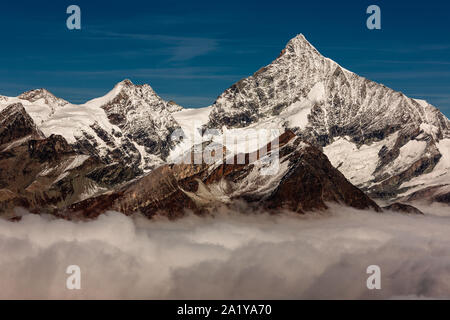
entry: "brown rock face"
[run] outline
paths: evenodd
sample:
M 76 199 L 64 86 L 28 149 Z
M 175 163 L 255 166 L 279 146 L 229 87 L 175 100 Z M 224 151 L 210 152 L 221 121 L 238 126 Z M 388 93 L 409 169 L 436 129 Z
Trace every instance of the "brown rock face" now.
M 388 198 L 396 196 L 398 192 L 399 188 L 403 182 L 408 181 L 423 174 L 431 172 L 439 161 L 442 156 L 435 147 L 434 148 L 430 148 L 430 152 L 415 162 L 407 169 L 401 173 L 397 175 L 391 177 L 376 185 L 371 189 L 369 194 L 374 197 L 379 198 Z
M 36 140 L 32 139 L 19 144 L 5 151 L 0 151 L 0 188 L 3 194 L 0 198 L 0 212 L 8 210 L 18 206 L 24 207 L 32 211 L 39 210 L 52 210 L 63 206 L 68 202 L 77 199 L 79 194 L 83 193 L 90 184 L 81 174 L 84 170 L 100 165 L 96 161 L 87 157 L 79 166 L 71 168 L 78 156 L 61 136 L 52 135 L 48 138 Z
M 347 181 L 345 177 L 337 170 L 333 167 L 326 156 L 315 147 L 309 145 L 301 152 L 295 152 L 289 155 L 290 169 L 283 178 L 280 184 L 274 192 L 267 200 L 269 208 L 273 208 L 286 207 L 291 210 L 298 212 L 303 212 L 320 209 L 327 209 L 326 202 L 334 202 L 344 204 L 359 209 L 365 209 L 369 208 L 374 210 L 379 211 L 379 207 L 360 190 Z
M 382 208 L 390 211 L 397 212 L 407 214 L 411 214 L 424 215 L 424 213 L 418 209 L 413 206 L 407 204 L 399 203 L 394 203 L 388 206 Z
M 40 140 L 30 140 L 28 143 L 28 151 L 30 159 L 35 159 L 42 163 L 42 162 L 59 160 L 66 155 L 73 155 L 75 154 L 72 148 L 62 136 L 56 135 L 51 135 L 49 138 Z
M 429 203 L 435 202 L 447 204 L 450 204 L 450 185 L 439 185 L 437 186 L 429 187 L 415 192 L 408 196 L 404 201 L 413 202 L 417 201 L 426 202 L 431 202 Z
M 18 139 L 24 138 L 28 136 L 39 137 L 43 136 L 37 128 L 33 120 L 27 113 L 21 103 L 16 103 L 8 106 L 0 112 L 0 150 L 6 147 L 5 144 L 12 142 Z
M 450 204 L 450 192 L 448 192 L 446 193 L 440 194 L 436 196 L 435 195 L 435 200 L 438 202 L 443 203 Z
M 275 213 L 281 209 L 286 209 L 301 213 L 314 210 L 322 210 L 327 208 L 327 202 L 334 202 L 360 209 L 382 210 L 361 191 L 346 180 L 342 174 L 334 168 L 323 153 L 312 145 L 303 142 L 291 132 L 287 131 L 279 139 L 279 147 L 272 150 L 272 144 L 267 145 L 267 153 L 258 150 L 255 162 L 249 162 L 252 157 L 248 154 L 243 155 L 246 160 L 244 164 L 236 164 L 237 156 L 234 156 L 234 164 L 230 164 L 225 161 L 220 161 L 211 165 L 176 164 L 159 167 L 146 176 L 123 187 L 117 191 L 77 203 L 69 207 L 64 214 L 68 216 L 76 216 L 91 217 L 96 216 L 108 210 L 117 210 L 128 215 L 139 212 L 149 217 L 162 215 L 172 218 L 181 217 L 188 209 L 197 214 L 205 214 L 222 205 L 233 205 L 235 200 L 243 200 L 252 207 L 265 209 Z M 272 156 L 278 151 L 279 169 L 268 176 L 260 174 L 268 157 Z
M 128 215 L 139 212 L 149 217 L 159 214 L 174 218 L 181 216 L 185 210 L 192 210 L 196 213 L 200 214 L 202 210 L 193 200 L 182 191 L 180 184 L 175 177 L 175 172 L 170 166 L 166 165 L 158 168 L 145 177 L 122 188 L 120 190 L 83 201 L 70 206 L 64 216 L 71 216 L 74 212 L 76 216 L 91 217 L 95 217 L 108 210 L 118 211 Z
M 31 120 L 29 127 L 25 127 L 23 134 L 18 128 L 14 138 L 0 148 L 0 213 L 11 213 L 15 207 L 23 207 L 32 212 L 50 213 L 58 215 L 58 211 L 73 203 L 84 199 L 97 193 L 114 187 L 115 183 L 122 174 L 122 168 L 105 165 L 96 158 L 76 153 L 63 137 L 56 135 L 52 135 L 47 138 L 31 138 L 34 136 L 28 134 L 27 128 L 33 128 L 34 124 Z M 98 172 L 104 172 L 103 180 L 98 177 Z M 20 115 L 17 119 L 29 119 Z M 28 138 L 22 140 L 22 135 Z

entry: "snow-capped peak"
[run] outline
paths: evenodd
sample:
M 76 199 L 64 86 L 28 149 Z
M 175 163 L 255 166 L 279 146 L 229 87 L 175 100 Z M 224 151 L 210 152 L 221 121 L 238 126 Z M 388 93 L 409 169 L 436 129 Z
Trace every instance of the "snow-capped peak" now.
M 129 80 L 125 80 L 123 81 L 118 83 L 114 86 L 112 90 L 111 90 L 103 96 L 90 100 L 84 104 L 93 107 L 100 107 L 113 100 L 123 89 L 126 85 L 126 81 L 130 81 Z
M 124 79 L 115 85 L 114 89 L 119 90 L 135 90 L 140 88 L 144 88 L 149 92 L 156 95 L 155 91 L 151 88 L 151 86 L 147 84 L 143 84 L 139 85 L 140 84 L 135 84 L 129 79 Z
M 311 44 L 301 32 L 300 34 L 298 34 L 293 38 L 289 40 L 286 46 L 286 48 L 290 46 L 296 45 L 301 46 L 312 46 Z
M 146 158 L 149 155 L 156 155 L 160 156 L 164 159 L 169 153 L 172 143 L 168 138 L 173 131 L 179 128 L 178 124 L 171 114 L 177 111 L 179 111 L 183 108 L 172 102 L 168 102 L 159 97 L 155 92 L 148 84 L 136 85 L 131 80 L 125 79 L 115 85 L 113 89 L 104 96 L 87 102 L 83 107 L 93 108 L 101 110 L 105 113 L 109 123 L 116 127 L 120 131 L 122 135 L 136 144 L 136 148 L 140 149 L 142 158 Z
M 293 129 L 304 139 L 331 152 L 333 163 L 343 171 L 349 179 L 383 197 L 392 195 L 402 182 L 422 173 L 415 170 L 431 171 L 441 156 L 435 145 L 450 134 L 449 120 L 434 107 L 425 102 L 413 100 L 400 93 L 350 72 L 332 60 L 324 57 L 300 34 L 290 40 L 278 58 L 249 77 L 241 80 L 225 91 L 214 103 L 206 126 L 212 128 L 258 127 L 279 126 Z M 342 139 L 348 142 L 350 153 L 340 150 L 343 144 Z M 416 146 L 426 146 L 416 153 L 408 152 Z M 368 175 L 360 175 L 365 170 Z
M 39 89 L 37 89 L 28 91 L 23 93 L 16 98 L 23 100 L 26 100 L 32 103 L 36 102 L 40 100 L 46 104 L 54 108 L 63 106 L 69 103 L 65 100 L 57 97 L 47 90 L 43 88 Z
M 303 34 L 299 34 L 290 40 L 282 51 L 278 57 L 272 64 L 280 60 L 282 61 L 287 60 L 293 61 L 295 63 L 296 60 L 302 60 L 312 62 L 314 65 L 323 60 L 328 60 L 327 58 L 323 57 L 319 51 L 307 40 Z M 329 60 L 332 64 L 337 65 L 333 60 Z
M 120 82 L 115 85 L 117 86 L 134 86 L 134 83 L 129 79 L 125 79 Z
M 150 85 L 146 84 L 139 85 L 133 83 L 130 79 L 126 79 L 114 85 L 114 88 L 105 95 L 99 98 L 94 99 L 87 102 L 86 105 L 105 108 L 107 104 L 115 104 L 115 106 L 120 99 L 123 102 L 118 104 L 123 107 L 135 109 L 146 109 L 148 108 L 156 110 L 165 109 L 170 113 L 179 111 L 183 108 L 172 101 L 168 102 L 164 100 L 154 91 Z

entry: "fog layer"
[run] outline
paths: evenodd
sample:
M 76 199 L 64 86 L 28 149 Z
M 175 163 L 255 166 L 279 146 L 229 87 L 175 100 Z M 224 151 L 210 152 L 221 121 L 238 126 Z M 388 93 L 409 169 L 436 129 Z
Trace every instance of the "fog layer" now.
M 244 214 L 227 211 L 219 212 L 213 217 L 202 218 L 191 216 L 175 221 L 159 220 L 151 221 L 141 217 L 127 217 L 119 213 L 110 212 L 91 222 L 71 222 L 33 215 L 25 215 L 19 223 L 0 220 L 0 298 L 76 299 L 80 298 L 195 299 L 351 299 L 356 298 L 373 299 L 407 297 L 416 298 L 450 298 L 450 216 L 445 215 L 448 208 L 434 209 L 432 216 L 408 216 L 390 213 L 381 214 L 334 207 L 327 213 L 302 216 L 287 213 L 276 216 L 265 214 Z M 66 267 L 77 264 L 81 269 L 81 290 L 67 290 L 66 285 Z M 366 268 L 371 265 L 378 265 L 381 269 L 381 290 L 368 290 Z

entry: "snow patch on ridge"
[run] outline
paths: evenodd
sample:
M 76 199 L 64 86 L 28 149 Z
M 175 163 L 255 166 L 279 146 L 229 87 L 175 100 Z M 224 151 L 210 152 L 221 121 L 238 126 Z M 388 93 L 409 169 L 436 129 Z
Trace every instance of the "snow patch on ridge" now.
M 369 186 L 374 178 L 375 178 L 373 174 L 377 166 L 378 160 L 378 154 L 380 150 L 387 141 L 381 141 L 373 143 L 370 145 L 363 145 L 359 148 L 355 143 L 351 142 L 349 137 L 343 137 L 337 139 L 331 144 L 327 146 L 323 149 L 324 154 L 328 157 L 333 166 L 339 170 L 351 183 L 357 186 Z M 391 140 L 395 139 L 395 134 L 390 137 Z
M 84 164 L 85 161 L 91 157 L 87 155 L 76 155 L 78 156 L 74 156 L 72 162 L 67 166 L 65 170 L 68 171 L 79 167 Z
M 325 87 L 323 82 L 317 82 L 310 91 L 306 99 L 303 99 L 292 104 L 283 111 L 280 116 L 288 121 L 292 127 L 305 128 L 308 123 L 308 117 L 314 105 L 323 102 L 325 98 Z
M 400 148 L 400 153 L 398 157 L 392 162 L 387 166 L 388 172 L 392 173 L 392 174 L 397 172 L 403 168 L 408 167 L 420 159 L 423 155 L 427 146 L 427 141 L 422 141 L 412 140 Z
M 405 196 L 421 189 L 425 186 L 430 187 L 448 184 L 450 184 L 450 139 L 443 139 L 436 144 L 442 156 L 432 172 L 414 178 L 409 181 L 402 184 L 400 188 L 410 188 L 405 192 L 399 196 Z
M 211 107 L 204 107 L 206 108 L 190 109 L 184 109 L 180 111 L 172 113 L 173 117 L 180 126 L 184 133 L 183 141 L 176 145 L 168 157 L 167 162 L 173 162 L 192 147 L 196 143 L 201 143 L 202 139 L 201 133 L 197 129 L 201 128 L 205 124 L 208 122 L 211 109 Z
M 101 97 L 95 98 L 91 100 L 90 100 L 83 105 L 85 105 L 99 108 L 112 100 L 120 93 L 123 88 L 123 82 L 119 82 L 121 83 L 116 84 L 114 88 L 105 95 Z
M 118 127 L 111 124 L 108 119 L 104 110 L 94 105 L 74 105 L 70 104 L 56 111 L 52 117 L 40 126 L 41 131 L 47 136 L 54 134 L 62 135 L 68 142 L 72 144 L 77 142 L 77 137 L 83 136 L 83 131 L 88 133 L 95 137 L 96 133 L 90 127 L 97 122 L 101 127 L 103 129 L 110 133 L 113 129 L 120 131 Z M 97 139 L 104 149 L 106 145 L 101 139 Z
M 174 148 L 168 158 L 168 162 L 173 162 L 194 146 L 206 142 L 214 143 L 225 146 L 227 150 L 232 154 L 243 153 L 249 153 L 257 150 L 265 146 L 270 142 L 279 137 L 283 132 L 281 129 L 280 120 L 272 119 L 267 119 L 264 125 L 259 124 L 242 128 L 237 128 L 229 129 L 225 127 L 211 129 L 210 134 L 201 134 L 201 127 L 208 122 L 211 107 L 197 109 L 187 109 L 174 113 L 173 116 L 179 124 L 185 135 L 184 140 Z

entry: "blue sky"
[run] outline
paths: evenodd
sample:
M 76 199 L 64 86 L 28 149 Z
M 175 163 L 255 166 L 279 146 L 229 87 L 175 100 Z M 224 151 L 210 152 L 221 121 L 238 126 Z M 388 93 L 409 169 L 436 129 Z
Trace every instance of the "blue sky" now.
M 450 117 L 450 2 L 440 0 L 416 1 L 395 0 L 385 1 L 372 0 L 344 1 L 289 1 L 281 0 L 263 1 L 202 1 L 75 1 L 17 1 L 2 3 L 0 13 L 1 48 L 0 53 L 0 94 L 15 96 L 29 89 L 45 87 L 56 95 L 77 104 L 105 94 L 119 81 L 128 78 L 137 83 L 149 83 L 164 99 L 172 99 L 185 107 L 200 107 L 213 103 L 217 96 L 239 79 L 250 75 L 276 58 L 290 38 L 301 32 L 323 54 L 350 70 L 413 97 L 426 99 Z M 371 31 L 366 28 L 366 8 L 372 4 L 380 5 L 382 15 L 382 30 Z M 80 5 L 82 17 L 82 30 L 69 31 L 66 27 L 66 8 L 72 4 Z

